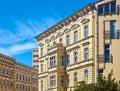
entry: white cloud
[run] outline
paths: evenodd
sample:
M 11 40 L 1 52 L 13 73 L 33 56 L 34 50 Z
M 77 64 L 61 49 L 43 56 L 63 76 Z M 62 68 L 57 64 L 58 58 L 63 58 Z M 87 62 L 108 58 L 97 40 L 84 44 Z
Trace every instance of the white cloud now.
M 32 49 L 33 48 L 37 47 L 37 43 L 34 38 L 36 36 L 40 33 L 48 28 L 57 22 L 59 19 L 58 20 L 56 19 L 57 20 L 50 18 L 45 18 L 39 21 L 31 20 L 27 20 L 26 22 L 16 21 L 15 20 L 15 25 L 16 27 L 12 30 L 8 29 L 4 29 L 0 28 L 0 52 L 3 53 L 8 54 L 6 55 L 11 55 L 20 54 L 27 51 Z
M 8 55 L 12 55 L 19 54 L 32 49 L 36 47 L 37 45 L 37 44 L 33 42 L 34 43 L 30 42 L 32 43 L 29 42 L 24 44 L 19 44 L 13 45 L 9 47 L 5 48 L 0 48 L 0 52 L 1 52 Z

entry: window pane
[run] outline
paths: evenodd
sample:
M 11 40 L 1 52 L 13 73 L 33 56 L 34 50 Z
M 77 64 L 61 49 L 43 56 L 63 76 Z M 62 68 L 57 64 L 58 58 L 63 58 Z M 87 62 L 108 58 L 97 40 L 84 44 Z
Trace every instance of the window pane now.
M 103 10 L 103 5 L 99 5 L 98 8 L 98 14 L 100 15 L 104 13 Z
M 76 30 L 74 33 L 74 43 L 78 41 L 78 32 Z
M 105 58 L 104 56 L 105 60 L 104 58 L 105 62 L 109 62 L 110 60 L 110 45 L 105 45 L 104 50 L 104 54 Z
M 88 82 L 88 70 L 85 70 L 84 73 L 84 79 L 87 84 Z
M 70 55 L 67 55 L 66 58 L 66 65 L 69 65 L 70 59 Z
M 88 37 L 88 25 L 85 25 L 84 28 L 84 38 Z
M 111 13 L 116 13 L 116 2 L 111 2 Z
M 70 43 L 70 35 L 67 35 L 66 38 L 66 45 L 67 47 Z
M 88 48 L 85 48 L 84 51 L 84 60 L 88 60 Z
M 105 5 L 105 12 L 103 13 L 108 14 L 109 14 L 109 3 L 108 3 L 106 4 Z
M 110 37 L 112 38 L 116 38 L 117 37 L 116 26 L 116 21 L 110 21 Z

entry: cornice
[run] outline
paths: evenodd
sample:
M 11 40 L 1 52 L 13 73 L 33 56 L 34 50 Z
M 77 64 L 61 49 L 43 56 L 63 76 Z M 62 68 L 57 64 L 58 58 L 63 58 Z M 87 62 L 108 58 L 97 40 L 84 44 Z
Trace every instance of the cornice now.
M 75 13 L 63 20 L 58 23 L 52 27 L 40 34 L 35 37 L 38 41 L 39 41 L 48 36 L 52 33 L 57 32 L 55 31 L 59 30 L 70 23 L 70 22 L 74 22 L 76 20 L 80 17 L 85 16 L 83 15 L 88 14 L 89 11 L 93 9 L 93 4 L 90 4 L 85 7 L 81 9 Z

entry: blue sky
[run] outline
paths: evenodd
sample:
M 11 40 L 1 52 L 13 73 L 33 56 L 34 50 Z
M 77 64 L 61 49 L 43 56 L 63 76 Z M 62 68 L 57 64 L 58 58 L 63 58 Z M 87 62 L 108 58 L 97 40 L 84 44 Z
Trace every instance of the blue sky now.
M 37 42 L 34 37 L 47 29 L 53 25 L 57 23 L 78 10 L 84 6 L 88 4 L 97 1 L 95 0 L 0 0 L 0 41 L 0 53 L 2 53 L 13 57 L 17 59 L 16 60 L 22 63 L 26 64 L 30 66 L 32 65 L 32 48 L 38 47 L 37 46 Z

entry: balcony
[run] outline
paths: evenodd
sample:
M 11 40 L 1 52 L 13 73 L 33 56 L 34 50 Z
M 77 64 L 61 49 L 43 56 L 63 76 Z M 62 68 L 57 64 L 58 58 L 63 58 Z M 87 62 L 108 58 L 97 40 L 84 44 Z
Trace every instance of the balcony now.
M 111 43 L 111 39 L 120 39 L 120 30 L 116 30 L 118 31 L 112 33 L 109 31 L 105 31 L 104 34 L 105 44 L 110 44 Z
M 62 43 L 56 43 L 56 44 L 51 46 L 48 50 L 48 53 L 51 53 L 57 51 L 64 51 L 65 49 L 65 48 Z
M 104 69 L 105 68 L 104 55 L 105 54 L 99 54 L 98 57 L 98 65 L 99 69 Z
M 113 61 L 112 57 L 113 58 L 111 53 L 110 56 L 106 57 L 105 58 L 104 54 L 99 54 L 98 57 L 98 63 L 99 69 L 104 69 L 105 67 L 105 63 L 112 63 L 112 59 Z M 108 61 L 108 59 L 109 59 L 109 60 Z

